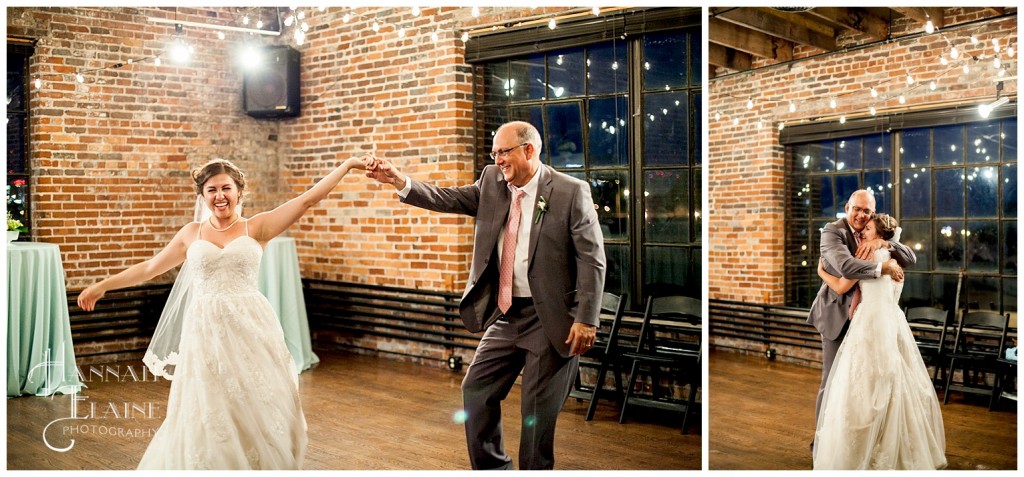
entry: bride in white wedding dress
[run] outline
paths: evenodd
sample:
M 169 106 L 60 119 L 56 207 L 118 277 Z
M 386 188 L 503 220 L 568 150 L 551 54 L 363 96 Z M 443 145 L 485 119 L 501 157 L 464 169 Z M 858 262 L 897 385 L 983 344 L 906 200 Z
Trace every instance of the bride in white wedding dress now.
M 905 469 L 932 470 L 946 467 L 944 430 L 941 412 L 933 385 L 904 314 L 898 305 L 903 284 L 884 274 L 879 278 L 859 281 L 862 299 L 855 309 L 846 337 L 838 351 L 824 392 L 813 449 L 814 469 L 856 470 L 861 469 Z M 864 239 L 892 239 L 897 228 L 895 219 L 879 213 L 864 227 Z M 819 274 L 829 287 L 841 295 L 858 281 L 830 276 L 819 264 Z M 889 260 L 889 252 L 883 248 L 875 252 L 875 261 L 882 262 Z
M 175 286 L 188 290 L 178 323 L 165 311 L 144 361 L 154 373 L 172 379 L 166 416 L 139 464 L 140 469 L 301 469 L 307 441 L 306 424 L 299 399 L 297 374 L 279 322 L 269 302 L 257 289 L 257 276 L 265 243 L 288 228 L 310 208 L 324 198 L 352 168 L 365 169 L 368 159 L 350 158 L 307 191 L 273 210 L 243 220 L 237 212 L 245 186 L 244 174 L 228 161 L 214 159 L 192 173 L 198 194 L 213 215 L 207 220 L 185 224 L 165 248 L 152 258 L 86 288 L 78 297 L 78 306 L 90 312 L 106 291 L 133 286 L 153 278 L 185 262 Z

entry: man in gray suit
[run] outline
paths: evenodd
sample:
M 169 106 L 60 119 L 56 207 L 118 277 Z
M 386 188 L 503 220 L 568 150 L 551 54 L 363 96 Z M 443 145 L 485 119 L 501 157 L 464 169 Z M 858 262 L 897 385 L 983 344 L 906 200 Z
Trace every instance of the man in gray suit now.
M 826 273 L 852 279 L 870 279 L 889 274 L 895 281 L 903 281 L 903 268 L 916 263 L 916 256 L 910 248 L 896 241 L 874 240 L 860 240 L 859 236 L 875 211 L 875 199 L 870 191 L 861 189 L 854 192 L 845 206 L 847 217 L 826 225 L 822 231 L 820 241 L 820 254 Z M 859 284 L 843 295 L 838 295 L 823 283 L 810 309 L 808 323 L 814 325 L 821 335 L 823 354 L 822 378 L 816 401 L 815 416 L 817 420 L 824 391 L 834 359 L 846 333 L 850 317 L 850 308 L 859 292 Z M 893 259 L 880 264 L 872 260 L 874 252 L 883 247 L 887 247 Z
M 471 185 L 443 188 L 408 179 L 388 161 L 378 159 L 366 175 L 395 186 L 404 203 L 434 211 L 464 214 L 475 217 L 473 258 L 469 278 L 460 305 L 460 315 L 470 332 L 485 331 L 462 384 L 466 420 L 465 427 L 471 464 L 474 469 L 513 469 L 512 461 L 504 450 L 500 405 L 522 371 L 522 420 L 519 462 L 520 469 L 552 469 L 554 464 L 554 435 L 556 419 L 571 389 L 578 367 L 578 356 L 594 345 L 605 278 L 605 258 L 602 235 L 588 184 L 540 163 L 541 137 L 534 125 L 520 121 L 502 125 L 494 135 L 491 155 L 496 164 L 485 166 L 479 179 Z

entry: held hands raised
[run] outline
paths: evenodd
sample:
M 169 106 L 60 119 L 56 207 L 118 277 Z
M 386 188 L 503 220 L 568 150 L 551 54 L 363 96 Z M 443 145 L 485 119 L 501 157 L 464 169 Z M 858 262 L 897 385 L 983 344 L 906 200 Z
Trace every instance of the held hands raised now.
M 393 185 L 395 188 L 400 190 L 406 186 L 406 177 L 389 161 L 370 155 L 371 162 L 366 169 L 366 176 L 375 180 L 381 183 Z

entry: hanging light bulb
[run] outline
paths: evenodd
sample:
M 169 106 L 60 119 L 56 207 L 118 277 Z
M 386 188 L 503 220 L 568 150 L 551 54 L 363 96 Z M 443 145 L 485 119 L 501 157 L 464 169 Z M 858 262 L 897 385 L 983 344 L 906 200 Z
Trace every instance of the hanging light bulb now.
M 929 86 L 930 90 L 934 91 L 935 89 L 936 91 L 937 85 L 936 83 L 933 79 L 931 82 L 930 80 Z
M 733 124 L 734 126 L 738 126 L 739 122 L 739 118 L 733 118 Z
M 830 100 L 829 104 L 832 109 L 836 109 L 837 107 L 837 102 L 835 98 L 833 97 L 834 98 L 830 98 Z
M 460 37 L 462 42 L 468 42 L 468 41 L 470 37 L 468 32 L 463 32 Z
M 997 38 L 993 38 L 991 42 L 992 42 L 994 52 L 997 53 L 1000 51 L 1000 46 L 999 39 Z
M 380 31 L 380 23 L 375 19 L 372 26 L 372 29 L 375 33 Z
M 294 19 L 295 20 L 293 15 L 287 15 L 284 20 L 284 26 L 289 27 L 294 23 Z
M 297 16 L 299 20 L 303 20 L 305 17 L 305 12 L 303 11 L 298 11 Z
M 907 74 L 906 79 L 906 81 L 908 85 L 912 85 L 914 82 L 914 78 L 909 74 Z
M 720 120 L 721 116 L 720 112 L 716 111 L 715 114 L 715 120 L 718 121 Z
M 763 122 L 760 120 L 759 119 L 756 126 L 759 130 L 763 128 Z
M 784 122 L 780 122 L 778 126 L 778 130 L 781 131 L 785 128 L 785 126 Z
M 300 26 L 300 29 L 304 32 L 308 32 L 309 28 L 310 28 L 308 23 L 303 21 Z
M 421 10 L 418 6 L 414 6 L 413 8 L 412 6 L 412 12 L 411 12 L 413 16 L 420 16 L 421 14 Z
M 438 42 L 439 38 L 439 34 L 438 30 L 435 29 L 432 33 L 431 31 L 431 41 L 435 43 Z
M 748 110 L 753 108 L 754 106 L 754 104 L 752 98 L 750 98 L 746 103 L 746 107 Z
M 871 115 L 874 116 L 875 116 L 877 112 L 876 108 L 872 105 L 869 110 Z
M 326 7 L 324 6 L 319 6 L 317 8 L 319 12 L 324 12 L 326 9 Z
M 473 7 L 472 8 L 471 13 L 473 17 L 479 17 L 481 13 L 479 7 L 475 6 Z
M 217 34 L 219 40 L 223 40 L 225 39 L 225 35 L 223 31 L 218 31 Z
M 873 86 L 870 90 L 870 94 L 872 98 L 876 98 L 878 97 L 878 93 L 876 89 Z
M 925 32 L 929 34 L 933 33 L 935 29 L 933 22 L 930 20 L 928 20 L 925 25 Z
M 250 23 L 250 19 L 248 15 L 244 16 L 242 21 L 244 25 L 248 25 Z
M 958 49 L 954 46 L 950 48 L 950 58 L 954 60 L 958 59 L 960 55 L 960 53 Z
M 262 20 L 259 20 L 256 25 L 257 30 L 258 29 L 262 29 L 264 24 Z
M 904 104 L 906 103 L 906 99 L 904 95 L 902 94 L 900 94 L 898 100 L 900 104 Z
M 556 18 L 551 18 L 548 23 L 549 30 L 550 29 L 554 30 L 557 26 L 557 23 L 555 19 Z
M 945 56 L 940 56 L 940 63 L 943 65 L 948 65 L 948 61 Z
M 156 66 L 160 66 L 162 63 L 161 58 L 158 56 L 157 55 L 154 62 Z
M 76 74 L 76 79 L 78 83 L 84 83 L 85 78 L 83 77 L 85 76 L 79 73 L 80 74 Z
M 36 89 L 40 89 L 42 85 L 41 79 L 36 78 L 34 82 L 34 85 Z
M 789 112 L 792 113 L 796 111 L 796 106 L 794 102 L 790 100 L 789 105 Z
M 346 13 L 343 17 L 343 22 L 345 23 L 349 23 L 351 19 L 351 15 L 350 13 Z
M 846 120 L 845 115 L 841 115 L 839 120 L 840 124 L 845 124 Z
M 598 16 L 600 15 L 601 11 L 600 7 L 596 6 L 595 5 L 592 9 L 592 11 L 593 15 Z
M 972 44 L 972 45 L 976 45 L 980 42 L 979 41 L 976 35 L 971 35 L 970 40 Z
M 964 64 L 962 70 L 964 74 L 969 74 L 970 70 L 969 64 Z
M 1000 58 L 997 56 L 996 56 L 993 61 L 993 68 L 997 69 L 1000 68 L 1001 64 Z
M 405 38 L 406 34 L 405 28 L 404 27 L 398 29 L 398 34 L 399 38 Z
M 1007 47 L 1007 56 L 1011 58 L 1014 56 L 1015 51 L 1013 47 L 1012 46 L 1008 46 L 1010 47 Z

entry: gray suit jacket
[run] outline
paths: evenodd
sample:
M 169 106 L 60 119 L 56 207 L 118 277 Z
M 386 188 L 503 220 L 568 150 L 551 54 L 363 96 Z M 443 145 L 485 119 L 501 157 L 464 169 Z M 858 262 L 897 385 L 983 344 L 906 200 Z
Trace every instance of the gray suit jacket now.
M 834 276 L 856 279 L 867 279 L 874 278 L 874 271 L 877 267 L 877 262 L 854 258 L 857 247 L 856 240 L 844 218 L 835 222 L 827 224 L 822 231 L 820 242 L 820 254 L 824 264 L 825 271 Z M 849 317 L 849 308 L 852 302 L 855 288 L 842 295 L 836 293 L 823 283 L 811 307 L 807 322 L 815 327 L 824 338 L 835 341 Z M 890 241 L 894 249 L 890 254 L 904 269 L 916 263 L 916 256 L 910 248 L 898 242 Z
M 569 346 L 564 343 L 574 322 L 598 325 L 605 275 L 605 256 L 602 236 L 589 185 L 582 181 L 542 165 L 539 169 L 538 195 L 546 199 L 548 211 L 532 224 L 529 245 L 529 262 L 528 281 L 536 309 L 546 336 L 562 356 L 569 356 Z M 472 185 L 444 188 L 415 181 L 404 203 L 434 211 L 464 214 L 475 217 L 473 258 L 469 278 L 460 305 L 460 314 L 467 329 L 472 332 L 484 331 L 499 315 L 497 304 L 498 271 L 497 247 L 500 230 L 507 220 L 512 198 L 499 167 L 490 165 L 485 167 L 479 179 Z M 531 216 L 536 219 L 538 211 L 534 209 Z

